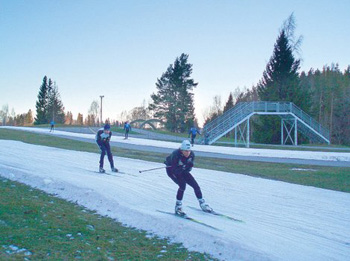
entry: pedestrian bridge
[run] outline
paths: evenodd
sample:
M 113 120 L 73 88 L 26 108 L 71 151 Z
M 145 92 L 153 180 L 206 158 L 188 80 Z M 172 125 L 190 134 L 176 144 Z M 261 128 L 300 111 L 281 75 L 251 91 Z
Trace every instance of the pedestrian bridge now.
M 241 102 L 215 119 L 204 126 L 200 143 L 210 145 L 228 133 L 234 130 L 235 136 L 235 146 L 239 142 L 243 142 L 248 148 L 250 143 L 250 118 L 254 115 L 275 115 L 281 117 L 281 144 L 284 145 L 289 141 L 294 145 L 298 145 L 298 131 L 310 139 L 310 141 L 317 143 L 325 143 L 330 144 L 330 137 L 329 130 L 323 127 L 319 123 L 293 103 L 289 102 Z

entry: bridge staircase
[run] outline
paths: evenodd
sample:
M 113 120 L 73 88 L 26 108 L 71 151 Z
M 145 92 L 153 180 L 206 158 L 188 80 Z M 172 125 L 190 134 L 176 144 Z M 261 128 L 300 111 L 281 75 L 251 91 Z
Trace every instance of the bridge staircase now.
M 298 131 L 310 139 L 310 141 L 317 143 L 325 143 L 330 144 L 330 132 L 310 116 L 299 108 L 294 103 L 288 102 L 241 102 L 204 126 L 200 143 L 209 145 L 212 144 L 228 133 L 234 130 L 235 136 L 235 144 L 237 145 L 238 139 L 248 147 L 250 142 L 250 118 L 254 115 L 278 115 L 281 119 L 281 144 L 284 145 L 289 141 L 294 145 L 298 145 Z

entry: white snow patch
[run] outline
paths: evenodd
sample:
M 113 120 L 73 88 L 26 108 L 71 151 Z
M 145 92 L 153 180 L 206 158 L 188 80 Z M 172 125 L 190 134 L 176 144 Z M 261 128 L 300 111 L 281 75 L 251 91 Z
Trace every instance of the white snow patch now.
M 263 149 L 244 148 L 228 147 L 209 145 L 211 146 L 203 145 L 195 145 L 193 148 L 194 151 L 209 152 L 222 154 L 235 155 L 247 156 L 262 157 L 285 158 L 318 160 L 333 161 L 350 161 L 350 153 L 346 152 L 323 152 L 309 151 L 287 150 Z M 158 147 L 175 149 L 179 148 L 179 142 L 170 142 L 136 138 L 126 140 L 120 136 L 112 136 L 111 141 L 116 141 L 122 143 L 140 145 Z M 43 133 L 55 136 L 59 135 L 62 136 L 79 137 L 94 140 L 96 135 L 92 134 L 87 134 L 59 131 L 51 133 L 46 128 L 19 127 L 3 126 L 2 128 L 15 129 L 39 133 Z
M 291 170 L 296 171 L 303 171 L 308 172 L 308 171 L 312 172 L 316 172 L 318 170 L 312 169 L 298 168 L 291 168 Z
M 150 234 L 169 238 L 174 242 L 180 242 L 190 250 L 206 252 L 222 260 L 347 260 L 350 255 L 350 210 L 349 206 L 350 194 L 311 187 L 292 184 L 224 172 L 194 168 L 192 172 L 201 186 L 204 196 L 209 204 L 216 210 L 244 221 L 244 223 L 235 222 L 187 208 L 187 206 L 199 206 L 191 187 L 187 188 L 184 199 L 184 208 L 189 215 L 219 229 L 218 231 L 175 217 L 157 212 L 158 209 L 173 212 L 177 187 L 167 176 L 164 170 L 156 170 L 152 172 L 139 173 L 138 170 L 164 166 L 162 164 L 118 157 L 114 157 L 116 166 L 126 174 L 106 175 L 97 173 L 99 155 L 94 153 L 80 152 L 27 144 L 18 141 L 0 140 L 0 175 L 6 178 L 24 183 L 96 211 L 102 215 L 106 215 L 119 221 L 126 225 L 145 230 Z

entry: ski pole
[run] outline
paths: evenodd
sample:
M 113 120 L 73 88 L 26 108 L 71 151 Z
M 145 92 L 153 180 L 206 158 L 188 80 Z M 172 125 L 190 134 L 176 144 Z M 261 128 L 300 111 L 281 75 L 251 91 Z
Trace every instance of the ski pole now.
M 168 166 L 164 166 L 166 167 L 161 167 L 149 169 L 143 170 L 139 170 L 139 173 L 150 171 L 159 169 L 168 168 Z

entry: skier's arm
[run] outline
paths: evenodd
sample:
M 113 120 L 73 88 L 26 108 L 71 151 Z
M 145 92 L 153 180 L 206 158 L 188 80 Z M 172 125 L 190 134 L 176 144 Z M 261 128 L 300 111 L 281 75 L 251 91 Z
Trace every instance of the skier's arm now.
M 100 134 L 101 134 L 99 130 L 96 134 L 96 135 L 95 139 L 97 143 L 100 143 L 101 142 L 101 138 Z
M 106 142 L 109 142 L 111 138 L 112 134 L 111 130 L 109 133 L 109 136 L 106 140 Z
M 183 170 L 183 165 L 180 160 L 180 154 L 178 153 L 181 153 L 177 150 L 178 151 L 174 151 L 171 156 L 171 167 L 173 171 L 173 172 L 175 175 L 180 174 Z M 181 165 L 179 163 L 180 161 Z
M 191 171 L 194 165 L 194 159 L 195 157 L 193 152 L 192 151 L 187 161 L 186 165 L 183 166 L 184 171 L 189 172 Z

